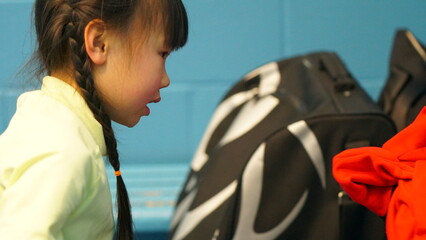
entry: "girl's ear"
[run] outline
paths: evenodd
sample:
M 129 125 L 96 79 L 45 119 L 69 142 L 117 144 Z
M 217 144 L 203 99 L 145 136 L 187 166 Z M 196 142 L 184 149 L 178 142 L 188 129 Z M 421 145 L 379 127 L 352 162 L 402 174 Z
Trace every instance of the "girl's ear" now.
M 107 49 L 105 39 L 105 24 L 102 20 L 96 19 L 89 22 L 85 28 L 84 35 L 86 51 L 89 57 L 93 63 L 97 65 L 101 65 L 105 63 L 107 56 Z

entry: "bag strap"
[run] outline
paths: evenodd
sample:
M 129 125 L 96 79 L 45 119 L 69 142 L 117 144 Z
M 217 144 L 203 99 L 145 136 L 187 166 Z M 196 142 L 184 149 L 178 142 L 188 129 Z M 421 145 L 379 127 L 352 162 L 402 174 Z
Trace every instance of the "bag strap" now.
M 399 98 L 397 98 L 390 114 L 396 125 L 398 130 L 402 129 L 409 124 L 405 121 L 407 121 L 407 117 L 410 109 L 416 99 L 426 91 L 424 84 L 416 82 L 417 81 L 412 81 L 412 84 L 407 84 L 405 88 L 401 92 Z M 408 73 L 406 79 L 407 83 L 411 77 Z
M 380 98 L 381 104 L 383 109 L 385 113 L 390 114 L 392 111 L 394 107 L 395 100 L 396 100 L 398 96 L 406 85 L 409 78 L 409 74 L 405 71 L 395 66 L 392 66 L 388 82 L 386 85 L 381 97 Z

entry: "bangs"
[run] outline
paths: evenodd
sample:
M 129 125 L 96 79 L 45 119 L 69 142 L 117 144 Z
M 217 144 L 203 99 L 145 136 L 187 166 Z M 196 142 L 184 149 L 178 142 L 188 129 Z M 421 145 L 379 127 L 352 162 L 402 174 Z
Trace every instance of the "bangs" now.
M 186 44 L 188 37 L 188 19 L 186 11 L 184 6 L 181 0 L 163 0 L 164 8 L 165 12 L 163 13 L 163 17 L 165 40 L 165 44 L 172 49 L 176 50 L 182 47 Z
M 127 35 L 135 38 L 134 41 L 130 41 L 130 46 L 134 43 L 141 45 L 147 40 L 151 34 L 159 33 L 160 32 L 164 34 L 164 45 L 171 50 L 176 50 L 182 47 L 186 44 L 188 37 L 188 17 L 184 6 L 181 0 L 140 0 L 139 4 L 139 10 L 135 12 L 132 20 L 127 29 L 120 28 L 118 25 L 113 27 L 119 31 L 125 31 Z

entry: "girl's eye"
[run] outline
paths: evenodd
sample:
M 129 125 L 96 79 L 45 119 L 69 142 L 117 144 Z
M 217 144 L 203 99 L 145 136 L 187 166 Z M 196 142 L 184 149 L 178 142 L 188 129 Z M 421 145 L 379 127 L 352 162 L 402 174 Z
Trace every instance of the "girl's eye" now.
M 161 55 L 162 58 L 165 59 L 170 55 L 170 52 L 169 52 L 165 51 L 167 52 L 162 52 Z

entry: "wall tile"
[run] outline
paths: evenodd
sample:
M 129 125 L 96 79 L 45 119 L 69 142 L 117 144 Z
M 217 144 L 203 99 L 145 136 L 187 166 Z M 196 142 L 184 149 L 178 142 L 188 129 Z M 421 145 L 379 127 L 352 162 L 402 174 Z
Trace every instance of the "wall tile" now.
M 22 1 L 0 1 L 0 30 L 1 28 L 0 37 L 0 88 L 9 87 L 19 87 L 25 83 L 21 81 L 21 77 L 18 73 L 23 64 L 28 60 L 32 53 L 32 47 L 34 43 L 31 33 L 30 28 L 31 19 L 30 18 L 32 6 L 32 2 Z
M 128 128 L 117 124 L 113 124 L 116 131 L 116 135 L 119 142 L 119 149 L 123 163 L 141 163 L 154 162 L 158 163 L 170 161 L 175 162 L 183 161 L 187 159 L 189 148 L 188 124 L 190 117 L 190 112 L 188 100 L 188 95 L 189 91 L 185 87 L 177 88 L 170 88 L 162 91 L 162 102 L 155 104 L 150 104 L 151 113 L 149 117 L 143 117 L 138 125 L 132 128 Z
M 250 0 L 185 0 L 190 22 L 190 32 L 188 44 L 182 50 L 175 53 L 170 59 L 169 72 L 177 78 L 195 81 L 208 81 L 212 79 L 227 80 L 233 80 L 238 78 L 247 71 L 264 63 L 281 56 L 281 47 L 280 36 L 282 30 L 280 20 L 281 15 L 280 10 L 281 0 L 256 1 Z
M 395 30 L 399 28 L 409 28 L 421 39 L 426 39 L 426 29 L 424 25 L 426 18 L 424 12 L 426 1 L 392 1 L 388 2 L 363 0 L 351 1 L 324 0 L 320 1 L 310 0 L 300 0 L 296 1 L 286 0 L 283 8 L 285 31 L 282 41 L 285 47 L 285 52 L 287 56 L 313 51 L 323 50 L 336 51 L 347 64 L 349 68 L 358 79 L 371 78 L 384 79 L 387 74 L 387 65 Z

